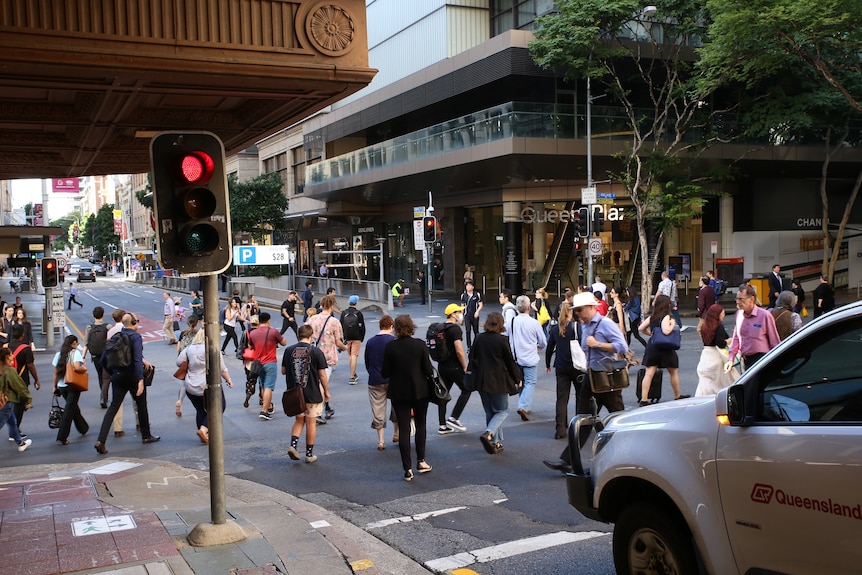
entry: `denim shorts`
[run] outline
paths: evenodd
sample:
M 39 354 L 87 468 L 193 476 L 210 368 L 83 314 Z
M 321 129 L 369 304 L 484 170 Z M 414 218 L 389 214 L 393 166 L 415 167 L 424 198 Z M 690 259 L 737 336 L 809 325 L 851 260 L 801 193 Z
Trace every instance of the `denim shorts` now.
M 277 379 L 278 365 L 276 362 L 270 363 L 262 364 L 259 379 L 260 384 L 262 389 L 267 389 L 274 390 Z

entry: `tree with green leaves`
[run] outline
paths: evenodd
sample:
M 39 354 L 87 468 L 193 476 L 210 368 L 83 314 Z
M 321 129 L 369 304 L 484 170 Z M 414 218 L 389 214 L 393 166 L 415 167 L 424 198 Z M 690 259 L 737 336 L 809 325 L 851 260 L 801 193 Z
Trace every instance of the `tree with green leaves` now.
M 258 241 L 275 232 L 281 232 L 287 229 L 285 217 L 290 202 L 283 192 L 284 183 L 279 173 L 268 173 L 240 182 L 233 174 L 228 180 L 230 203 L 231 228 L 234 234 L 242 232 L 249 233 L 254 240 Z
M 108 252 L 108 245 L 112 244 L 117 245 L 120 243 L 120 236 L 114 232 L 113 204 L 104 204 L 93 219 L 93 247 L 95 252 L 98 252 L 99 256 L 104 257 Z
M 704 106 L 711 94 L 703 89 L 694 72 L 696 57 L 694 46 L 704 37 L 709 20 L 704 0 L 656 1 L 656 14 L 650 14 L 636 0 L 558 0 L 558 12 L 540 18 L 535 40 L 529 46 L 533 58 L 541 67 L 562 73 L 567 82 L 590 78 L 594 91 L 607 96 L 607 105 L 622 107 L 630 135 L 617 157 L 621 168 L 607 176 L 622 183 L 632 202 L 638 237 L 642 273 L 641 292 L 652 294 L 652 277 L 658 270 L 658 259 L 665 235 L 690 221 L 705 202 L 703 188 L 706 179 L 693 177 L 692 163 L 697 154 L 718 137 L 708 130 L 710 115 L 720 111 Z M 690 136 L 695 130 L 707 135 L 694 141 Z M 650 297 L 644 297 L 644 306 L 649 305 Z
M 829 169 L 835 154 L 850 144 L 851 125 L 862 118 L 862 0 L 714 0 L 708 0 L 707 4 L 714 19 L 709 36 L 710 40 L 701 51 L 700 67 L 704 83 L 715 89 L 738 85 L 755 94 L 743 120 L 749 135 L 768 138 L 771 145 L 780 145 L 807 131 L 817 130 L 823 141 L 823 158 L 820 177 L 823 247 L 822 272 L 832 279 L 839 253 L 834 247 L 841 245 L 852 208 L 862 184 L 862 167 L 858 172 L 833 242 L 829 220 L 830 188 Z

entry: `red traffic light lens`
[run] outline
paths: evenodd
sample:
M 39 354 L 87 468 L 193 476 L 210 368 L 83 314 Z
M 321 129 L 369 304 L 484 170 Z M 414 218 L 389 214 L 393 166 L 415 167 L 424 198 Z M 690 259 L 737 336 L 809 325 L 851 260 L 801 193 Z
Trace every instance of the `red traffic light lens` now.
M 201 151 L 197 151 L 186 154 L 182 159 L 181 164 L 182 177 L 188 182 L 197 184 L 207 182 L 212 178 L 214 171 L 214 161 L 210 155 Z
M 45 265 L 45 266 L 47 270 L 51 270 L 55 268 L 55 264 L 52 262 L 47 262 Z

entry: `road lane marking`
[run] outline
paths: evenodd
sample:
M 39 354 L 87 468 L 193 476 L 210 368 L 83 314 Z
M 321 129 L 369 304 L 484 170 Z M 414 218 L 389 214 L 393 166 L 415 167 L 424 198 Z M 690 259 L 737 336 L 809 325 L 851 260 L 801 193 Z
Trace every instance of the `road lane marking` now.
M 435 517 L 467 509 L 466 505 L 457 507 L 449 508 L 408 516 L 403 516 L 374 522 L 366 524 L 366 529 L 373 529 L 387 526 L 395 524 L 401 524 L 426 519 L 430 517 Z
M 592 531 L 582 532 L 572 532 L 562 531 L 539 536 L 517 540 L 432 560 L 425 562 L 425 566 L 439 572 L 461 568 L 476 563 L 484 563 L 522 554 L 594 538 L 611 535 L 609 533 Z

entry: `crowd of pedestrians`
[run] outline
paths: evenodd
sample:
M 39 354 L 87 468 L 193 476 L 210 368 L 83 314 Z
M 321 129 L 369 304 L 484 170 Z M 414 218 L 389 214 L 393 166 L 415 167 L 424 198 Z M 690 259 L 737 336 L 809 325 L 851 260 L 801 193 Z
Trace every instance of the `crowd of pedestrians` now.
M 230 342 L 245 371 L 247 408 L 252 397 L 258 395 L 261 421 L 272 421 L 279 368 L 287 389 L 301 386 L 306 408 L 293 421 L 287 457 L 301 460 L 299 442 L 305 432 L 305 463 L 314 463 L 318 429 L 336 415 L 331 403 L 334 383 L 340 379 L 353 386 L 366 379 L 377 450 L 386 450 L 385 429 L 394 422 L 393 442 L 398 444 L 404 481 L 432 470 L 426 454 L 427 416 L 431 402 L 436 404 L 437 432 L 442 435 L 468 431 L 460 419 L 475 391 L 485 413 L 485 426 L 477 439 L 490 456 L 504 450 L 503 424 L 512 410 L 525 422 L 531 420 L 535 387 L 543 355 L 546 373 L 554 370 L 556 385 L 554 439 L 566 439 L 571 397 L 575 397 L 574 414 L 585 415 L 603 408 L 610 412 L 624 410 L 621 390 L 596 391 L 591 383 L 591 366 L 606 359 L 625 360 L 628 367 L 642 363 L 644 372 L 638 404 L 648 406 L 651 387 L 659 369 L 668 372 L 674 399 L 681 399 L 677 352 L 654 344 L 654 335 L 682 331 L 675 283 L 664 273 L 644 315 L 641 296 L 632 285 L 624 289 L 597 280 L 591 285 L 566 290 L 563 300 L 554 307 L 543 289 L 536 290 L 535 299 L 503 289 L 499 293 L 500 310 L 483 315 L 483 298 L 466 272 L 463 295 L 446 307 L 441 339 L 447 351 L 435 366 L 410 314 L 380 317 L 377 334 L 366 341 L 366 321 L 355 295 L 348 297 L 346 309 L 339 311 L 333 289 L 317 300 L 310 281 L 301 295 L 291 290 L 280 308 L 281 326 L 271 326 L 272 314 L 261 310 L 253 296 L 244 301 L 235 293 L 218 314 L 223 337 L 218 374 L 228 387 L 234 387 L 225 359 Z M 86 372 L 89 352 L 104 416 L 94 448 L 103 455 L 111 425 L 117 438 L 124 435 L 122 404 L 127 392 L 134 400 L 136 424 L 144 444 L 160 441 L 150 430 L 147 400 L 147 372 L 153 368 L 144 357 L 137 315 L 119 309 L 113 313 L 113 325 L 105 324 L 104 309 L 98 306 L 81 342 L 73 335 L 67 337 L 52 360 L 54 393 L 66 401 L 58 424 L 57 444 L 69 445 L 73 428 L 83 437 L 91 428 L 79 409 L 80 392 L 65 383 L 69 371 Z M 804 290 L 780 278 L 779 267 L 770 281 L 769 309 L 760 306 L 755 288 L 747 284 L 739 286 L 732 325 L 724 326 L 725 313 L 712 275 L 703 276 L 697 298 L 698 333 L 704 344 L 697 370 L 699 380 L 696 395 L 710 395 L 727 386 L 781 340 L 800 327 L 807 311 Z M 178 299 L 164 291 L 164 341 L 176 347 L 177 417 L 187 397 L 195 410 L 195 433 L 203 444 L 209 441 L 207 402 L 207 352 L 201 294 L 192 293 L 191 312 L 180 331 Z M 31 444 L 19 427 L 30 404 L 29 386 L 41 387 L 34 363 L 32 330 L 22 306 L 7 305 L 3 315 L 0 337 L 8 347 L 0 348 L 0 378 L 9 402 L 0 408 L 0 423 L 6 423 L 11 437 L 23 452 Z M 824 277 L 810 301 L 814 316 L 834 308 L 834 292 Z M 128 341 L 130 362 L 112 367 L 107 348 L 117 334 Z M 559 460 L 545 461 L 553 469 L 567 469 L 568 453 L 564 450 Z M 448 393 L 445 398 L 436 397 L 432 383 L 438 376 Z M 347 351 L 347 369 L 334 376 L 342 351 Z M 643 348 L 640 359 L 630 347 L 633 336 Z M 358 359 L 364 348 L 365 375 L 358 373 Z M 296 342 L 290 346 L 284 334 L 293 330 Z M 301 322 L 295 306 L 303 305 Z M 227 400 L 221 392 L 222 411 Z

